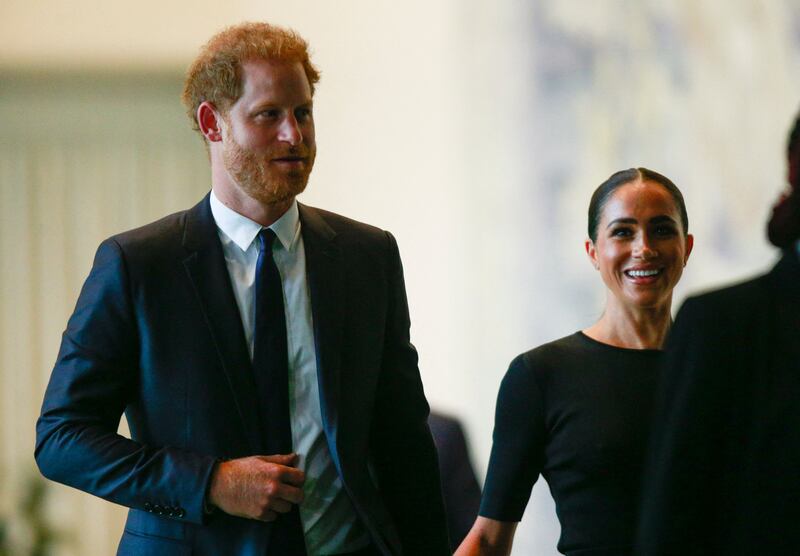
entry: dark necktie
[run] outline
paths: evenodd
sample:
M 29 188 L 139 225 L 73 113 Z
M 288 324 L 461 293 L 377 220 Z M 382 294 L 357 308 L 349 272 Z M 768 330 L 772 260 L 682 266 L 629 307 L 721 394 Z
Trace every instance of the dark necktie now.
M 292 452 L 292 446 L 289 399 L 287 335 L 281 278 L 272 254 L 272 248 L 276 235 L 271 229 L 262 229 L 259 235 L 259 253 L 256 266 L 255 325 L 253 366 L 264 423 L 266 438 L 266 455 L 287 454 Z M 289 513 L 281 514 L 273 523 L 268 552 L 268 556 L 302 556 L 306 554 L 302 527 L 298 509 L 295 505 Z

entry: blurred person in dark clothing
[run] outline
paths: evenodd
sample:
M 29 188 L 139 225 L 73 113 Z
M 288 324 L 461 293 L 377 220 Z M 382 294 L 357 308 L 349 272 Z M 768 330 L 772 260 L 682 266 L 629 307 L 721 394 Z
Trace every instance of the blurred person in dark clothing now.
M 428 422 L 438 452 L 440 473 L 442 480 L 442 487 L 451 546 L 454 551 L 469 531 L 477 515 L 480 503 L 481 490 L 471 463 L 468 445 L 461 423 L 455 418 L 432 411 L 429 417 Z
M 759 555 L 800 554 L 800 257 L 800 119 L 796 120 L 788 140 L 788 190 L 777 203 L 767 228 L 770 242 L 783 251 L 779 262 L 767 273 L 740 284 L 688 299 L 680 310 L 668 342 L 643 489 L 636 555 L 643 556 L 678 555 L 754 556 Z

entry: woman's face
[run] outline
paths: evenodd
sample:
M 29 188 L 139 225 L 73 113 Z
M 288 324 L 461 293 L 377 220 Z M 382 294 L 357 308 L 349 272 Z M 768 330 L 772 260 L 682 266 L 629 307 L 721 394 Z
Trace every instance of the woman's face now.
M 660 308 L 671 303 L 672 290 L 678 282 L 692 249 L 693 239 L 691 235 L 686 236 L 681 223 L 679 208 L 668 190 L 656 182 L 639 180 L 621 186 L 614 191 L 602 209 L 595 242 L 586 240 L 586 250 L 595 267 L 599 270 L 603 281 L 616 299 L 627 306 L 642 308 Z

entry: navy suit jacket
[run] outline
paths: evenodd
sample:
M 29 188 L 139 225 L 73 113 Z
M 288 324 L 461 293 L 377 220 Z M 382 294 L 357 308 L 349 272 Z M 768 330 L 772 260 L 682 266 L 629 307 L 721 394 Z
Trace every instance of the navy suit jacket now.
M 668 341 L 644 482 L 636 554 L 641 556 L 688 555 L 750 556 L 754 555 L 800 554 L 800 264 L 797 253 L 789 250 L 771 272 L 738 285 L 691 298 L 681 308 Z
M 66 329 L 37 424 L 36 460 L 44 476 L 131 508 L 117 554 L 203 554 L 268 555 L 270 524 L 230 516 L 218 511 L 206 516 L 202 506 L 215 461 L 264 453 L 264 437 L 244 333 L 207 196 L 197 206 L 138 229 L 116 235 L 101 244 Z M 332 458 L 355 509 L 378 549 L 385 555 L 432 555 L 449 553 L 435 449 L 426 422 L 429 409 L 423 393 L 415 351 L 409 340 L 409 318 L 400 258 L 394 239 L 389 233 L 325 211 L 299 205 L 306 254 L 324 430 Z M 130 427 L 131 439 L 116 434 L 123 411 Z

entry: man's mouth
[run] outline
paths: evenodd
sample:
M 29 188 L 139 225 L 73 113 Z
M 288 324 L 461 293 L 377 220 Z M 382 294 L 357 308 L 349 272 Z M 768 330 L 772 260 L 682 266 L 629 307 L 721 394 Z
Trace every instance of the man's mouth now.
M 306 158 L 299 156 L 286 156 L 284 157 L 280 157 L 271 159 L 275 162 L 304 162 Z
M 282 167 L 288 169 L 298 169 L 304 167 L 306 163 L 307 159 L 301 156 L 287 156 L 283 157 L 272 158 L 271 162 L 279 167 Z

